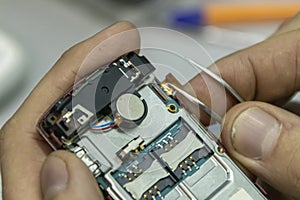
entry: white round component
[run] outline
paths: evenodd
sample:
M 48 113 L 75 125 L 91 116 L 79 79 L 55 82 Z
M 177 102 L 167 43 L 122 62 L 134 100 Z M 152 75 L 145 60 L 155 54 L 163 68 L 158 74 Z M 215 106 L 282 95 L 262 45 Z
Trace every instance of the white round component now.
M 116 105 L 118 113 L 120 114 L 122 118 L 133 121 L 138 120 L 143 116 L 145 111 L 145 107 L 141 99 L 137 96 L 133 94 L 128 93 L 121 95 L 117 100 Z

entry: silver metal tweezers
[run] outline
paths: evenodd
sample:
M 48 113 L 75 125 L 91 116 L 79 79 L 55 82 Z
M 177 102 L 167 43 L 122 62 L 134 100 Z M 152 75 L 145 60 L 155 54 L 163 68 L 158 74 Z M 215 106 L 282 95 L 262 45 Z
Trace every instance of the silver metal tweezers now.
M 228 83 L 220 77 L 208 69 L 202 66 L 191 59 L 187 58 L 186 58 L 192 65 L 198 68 L 206 74 L 215 80 L 226 88 L 239 102 L 244 102 L 244 100 Z M 209 107 L 201 101 L 181 89 L 170 83 L 166 83 L 177 92 L 184 96 L 192 102 L 196 104 L 203 110 L 213 118 L 219 122 L 221 123 L 222 119 L 222 117 L 215 112 Z
M 244 102 L 244 100 L 230 85 L 223 79 L 219 76 L 214 73 L 208 69 L 202 66 L 191 59 L 187 58 L 188 61 L 193 65 L 197 67 L 201 70 L 206 74 L 215 80 L 226 88 L 239 102 Z
M 222 121 L 222 117 L 216 113 L 209 107 L 201 101 L 193 96 L 189 94 L 183 90 L 170 83 L 165 83 L 174 90 L 175 90 L 175 94 L 174 94 L 176 97 L 176 93 L 179 93 L 185 97 L 193 103 L 196 104 L 209 115 L 216 120 L 221 123 Z

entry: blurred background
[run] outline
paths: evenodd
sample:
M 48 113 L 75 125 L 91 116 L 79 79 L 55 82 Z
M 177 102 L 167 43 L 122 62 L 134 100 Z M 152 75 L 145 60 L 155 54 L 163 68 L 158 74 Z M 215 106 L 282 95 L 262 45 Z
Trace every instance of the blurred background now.
M 201 26 L 206 23 L 200 20 L 201 16 L 197 11 L 205 10 L 206 6 L 213 3 L 233 5 L 242 1 L 236 0 L 187 0 L 183 1 L 177 0 L 25 0 L 0 0 L 0 128 L 7 119 L 14 113 L 32 89 L 60 56 L 63 52 L 74 44 L 88 37 L 109 25 L 119 20 L 130 20 L 139 27 L 146 27 L 150 26 L 176 29 L 190 36 L 203 45 L 214 61 L 233 52 L 256 43 L 268 37 L 279 25 L 283 21 L 282 17 L 272 16 L 273 20 L 264 21 L 258 19 L 251 22 L 247 21 L 247 17 L 241 21 L 230 20 L 226 23 L 221 21 L 209 21 L 207 25 Z M 289 2 L 282 0 L 265 0 L 270 4 L 276 2 Z M 224 17 L 220 16 L 215 16 L 214 20 Z M 243 0 L 244 3 L 253 2 Z

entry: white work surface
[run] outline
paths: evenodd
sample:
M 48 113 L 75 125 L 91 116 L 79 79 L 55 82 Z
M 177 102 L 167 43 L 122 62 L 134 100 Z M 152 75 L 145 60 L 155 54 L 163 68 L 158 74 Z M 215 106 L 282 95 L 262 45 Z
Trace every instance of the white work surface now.
M 66 49 L 70 47 L 74 44 L 86 38 L 118 20 L 125 19 L 131 20 L 140 27 L 151 26 L 165 26 L 157 19 L 150 18 L 150 14 L 155 15 L 155 11 L 146 8 L 159 5 L 157 0 L 150 4 L 146 2 L 140 9 L 132 8 L 134 7 L 112 6 L 109 2 L 113 0 L 81 0 L 29 0 L 25 1 L 19 0 L 0 0 L 0 31 L 9 36 L 8 40 L 13 41 L 16 45 L 14 50 L 22 55 L 15 58 L 20 60 L 19 67 L 10 72 L 6 72 L 5 78 L 0 81 L 0 85 L 7 85 L 8 91 L 0 91 L 4 93 L 0 95 L 0 128 L 8 118 L 13 114 L 32 89 Z M 214 27 L 208 27 L 202 31 L 190 33 L 188 34 L 196 40 L 201 42 L 214 61 L 215 60 L 237 50 L 255 43 L 265 38 L 276 29 L 279 23 L 273 23 L 271 24 L 258 24 L 226 27 L 226 30 Z M 0 58 L 1 56 L 1 47 L 5 51 L 7 47 L 0 45 Z M 0 74 L 3 73 L 4 66 L 0 66 Z M 0 44 L 5 36 L 0 34 Z

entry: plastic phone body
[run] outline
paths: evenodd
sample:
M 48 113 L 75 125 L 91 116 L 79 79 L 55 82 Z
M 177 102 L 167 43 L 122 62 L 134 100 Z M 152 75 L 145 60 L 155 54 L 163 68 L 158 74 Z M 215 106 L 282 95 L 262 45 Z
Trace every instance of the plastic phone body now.
M 157 81 L 153 73 L 155 68 L 144 56 L 140 56 L 134 53 L 130 53 L 122 56 L 104 68 L 100 68 L 76 84 L 51 106 L 39 121 L 38 130 L 54 150 L 59 149 L 65 149 L 74 153 L 85 163 L 95 177 L 106 199 L 165 199 L 169 200 L 182 199 L 221 199 L 238 200 L 242 199 L 251 200 L 267 199 L 254 184 L 247 178 L 227 155 L 223 148 L 211 136 L 204 126 L 192 117 L 172 96 L 169 90 Z

